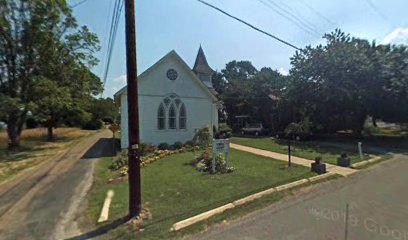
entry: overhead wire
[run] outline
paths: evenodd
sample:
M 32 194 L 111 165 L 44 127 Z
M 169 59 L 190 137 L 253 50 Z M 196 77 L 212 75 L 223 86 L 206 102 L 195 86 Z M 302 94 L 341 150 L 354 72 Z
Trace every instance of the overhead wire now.
M 328 18 L 320 12 L 314 8 L 305 1 L 301 0 L 298 0 L 298 2 L 300 2 L 302 4 L 317 16 L 325 21 L 332 26 L 337 25 L 337 24 Z
M 373 11 L 377 13 L 377 15 L 379 15 L 382 19 L 390 24 L 393 28 L 397 28 L 397 26 L 391 22 L 389 18 L 370 0 L 366 0 L 367 4 L 370 6 Z
M 74 8 L 81 5 L 87 1 L 89 0 L 83 0 L 77 3 L 72 5 L 71 8 Z
M 280 38 L 261 29 L 239 18 L 234 16 L 219 8 L 213 5 L 202 0 L 196 0 L 199 2 L 222 13 L 227 16 L 236 20 L 248 26 L 253 29 L 266 35 L 284 44 L 297 50 L 301 51 L 301 49 L 290 43 Z
M 104 89 L 107 80 L 107 76 L 110 68 L 110 64 L 113 50 L 117 32 L 119 22 L 121 14 L 123 7 L 123 0 L 116 0 L 113 13 L 111 20 L 110 31 L 107 50 L 107 54 L 105 70 L 103 77 L 103 87 Z
M 321 33 L 315 29 L 316 28 L 310 26 L 303 21 L 298 17 L 289 11 L 280 6 L 274 2 L 270 0 L 264 1 L 266 0 L 259 0 L 257 1 L 261 3 L 272 10 L 273 11 L 281 16 L 294 24 L 304 31 L 311 35 L 315 37 L 320 37 Z

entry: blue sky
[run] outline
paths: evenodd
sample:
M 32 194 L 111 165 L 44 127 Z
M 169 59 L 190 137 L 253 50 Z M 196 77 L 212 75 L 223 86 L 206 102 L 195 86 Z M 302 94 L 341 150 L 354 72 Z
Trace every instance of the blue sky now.
M 198 48 L 201 43 L 211 68 L 218 70 L 223 69 L 226 63 L 232 60 L 250 60 L 256 68 L 260 68 L 266 66 L 286 73 L 290 67 L 290 57 L 296 52 L 291 48 L 211 9 L 195 0 L 136 0 L 138 75 L 173 49 L 192 67 Z M 321 37 L 324 33 L 339 28 L 354 36 L 380 42 L 391 42 L 408 43 L 408 18 L 406 18 L 406 9 L 408 9 L 408 0 L 287 0 L 207 0 L 207 1 L 244 20 L 299 47 L 324 43 Z M 74 9 L 74 13 L 80 25 L 86 25 L 100 38 L 102 49 L 97 56 L 102 62 L 92 70 L 100 77 L 105 67 L 104 62 L 110 20 L 113 10 L 114 0 L 88 0 Z M 125 53 L 124 13 L 122 12 L 108 76 L 104 97 L 110 97 L 126 83 Z M 309 31 L 306 26 L 300 27 L 293 23 L 295 17 L 308 25 Z M 81 0 L 68 0 L 71 6 Z M 291 20 L 281 16 L 290 13 Z

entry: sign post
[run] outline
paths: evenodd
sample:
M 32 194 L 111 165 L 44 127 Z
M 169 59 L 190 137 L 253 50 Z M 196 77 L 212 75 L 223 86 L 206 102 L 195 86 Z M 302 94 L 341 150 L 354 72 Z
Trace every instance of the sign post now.
M 215 173 L 215 165 L 216 155 L 219 153 L 225 153 L 226 161 L 226 167 L 228 167 L 229 154 L 230 146 L 230 140 L 228 139 L 213 139 L 212 149 L 213 149 L 212 168 L 212 173 Z
M 362 142 L 358 142 L 358 148 L 360 159 L 363 160 L 364 158 L 362 150 Z

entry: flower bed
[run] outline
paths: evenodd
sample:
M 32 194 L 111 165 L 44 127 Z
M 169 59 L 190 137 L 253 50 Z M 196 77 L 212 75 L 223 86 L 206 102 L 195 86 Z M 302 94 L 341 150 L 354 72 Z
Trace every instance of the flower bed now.
M 198 146 L 188 146 L 184 147 L 179 148 L 181 149 L 169 150 L 155 150 L 154 152 L 150 153 L 145 156 L 141 156 L 141 162 L 140 166 L 143 167 L 147 166 L 149 164 L 159 160 L 167 156 L 176 154 L 180 153 L 189 152 L 200 151 L 202 147 Z M 120 170 L 120 174 L 124 176 L 127 175 L 128 169 L 127 170 L 128 162 L 128 152 L 127 150 L 123 150 L 119 156 L 113 159 L 111 166 L 110 164 L 110 169 L 114 171 L 116 171 Z
M 196 159 L 195 160 L 194 165 L 196 169 L 197 170 L 202 172 L 215 173 L 229 173 L 234 171 L 234 168 L 232 167 L 227 166 L 226 160 L 223 154 L 217 154 L 215 160 L 215 172 L 212 172 L 212 148 L 206 148 L 200 156 Z

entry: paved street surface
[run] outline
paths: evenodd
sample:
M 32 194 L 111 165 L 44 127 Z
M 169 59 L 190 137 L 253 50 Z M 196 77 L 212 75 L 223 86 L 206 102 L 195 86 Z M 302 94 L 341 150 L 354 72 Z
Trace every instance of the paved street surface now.
M 223 223 L 190 238 L 195 239 L 235 239 L 251 239 L 303 240 L 307 239 L 314 240 L 379 240 L 385 239 L 408 240 L 408 156 L 398 155 L 393 159 L 352 175 L 346 178 L 315 186 L 312 190 L 297 196 L 289 197 L 285 200 L 231 222 Z M 345 239 L 345 211 L 347 202 L 349 204 L 348 233 Z
M 239 150 L 244 151 L 258 155 L 267 157 L 282 161 L 288 161 L 288 155 L 269 151 L 251 147 L 230 143 L 231 148 Z M 355 173 L 359 171 L 358 170 L 349 168 L 341 167 L 332 164 L 326 163 L 327 171 L 330 172 L 338 174 L 343 176 L 347 176 Z M 294 164 L 302 165 L 303 166 L 310 167 L 312 162 L 315 160 L 311 160 L 294 156 L 293 157 L 292 155 L 291 160 Z
M 28 239 L 62 239 L 80 233 L 79 226 L 83 209 L 85 196 L 91 185 L 92 181 L 92 172 L 95 158 L 103 155 L 106 149 L 111 149 L 108 138 L 111 138 L 112 134 L 108 129 L 84 139 L 67 152 L 61 156 L 57 156 L 43 164 L 36 170 L 24 173 L 12 181 L 5 184 L 0 185 L 0 239 L 17 239 L 21 240 Z

